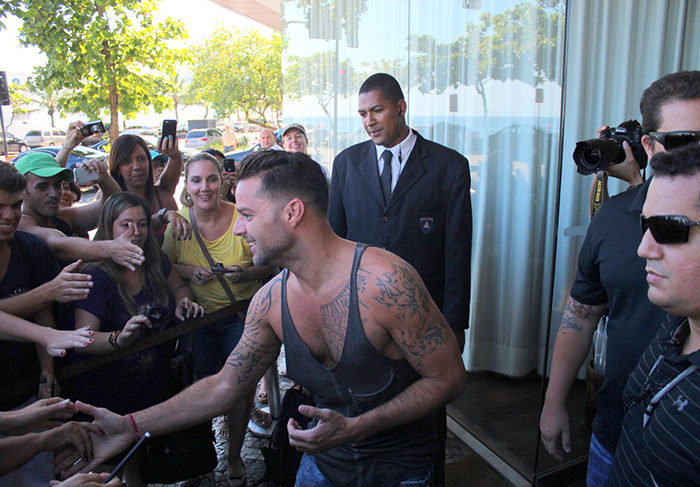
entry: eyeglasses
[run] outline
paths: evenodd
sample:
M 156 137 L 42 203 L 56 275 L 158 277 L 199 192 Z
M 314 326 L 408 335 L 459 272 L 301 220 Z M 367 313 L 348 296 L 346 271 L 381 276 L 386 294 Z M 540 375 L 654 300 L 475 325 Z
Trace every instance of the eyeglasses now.
M 662 244 L 675 244 L 686 243 L 689 238 L 690 226 L 700 226 L 700 222 L 691 221 L 685 215 L 662 215 L 647 217 L 640 215 L 641 230 L 643 235 L 649 230 L 657 243 Z
M 649 132 L 648 135 L 663 145 L 666 150 L 672 150 L 682 146 L 700 141 L 700 132 L 690 131 L 674 131 L 670 132 Z

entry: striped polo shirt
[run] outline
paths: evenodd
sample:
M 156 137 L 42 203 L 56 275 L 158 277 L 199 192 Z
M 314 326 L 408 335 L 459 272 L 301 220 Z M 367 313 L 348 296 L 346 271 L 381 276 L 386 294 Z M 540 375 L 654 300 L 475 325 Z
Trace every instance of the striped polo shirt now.
M 690 331 L 687 318 L 673 324 L 667 316 L 665 325 L 642 356 L 636 368 L 630 376 L 624 394 L 626 409 L 622 432 L 607 486 L 700 486 L 700 367 L 700 350 L 681 356 L 682 347 Z

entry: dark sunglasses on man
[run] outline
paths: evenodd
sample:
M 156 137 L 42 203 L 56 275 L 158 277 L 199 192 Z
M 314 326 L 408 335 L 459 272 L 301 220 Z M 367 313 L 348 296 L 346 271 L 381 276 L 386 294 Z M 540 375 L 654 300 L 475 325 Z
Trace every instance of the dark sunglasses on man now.
M 700 140 L 700 132 L 692 131 L 673 131 L 669 132 L 649 132 L 648 135 L 663 145 L 666 150 L 669 151 L 682 146 L 693 143 L 698 143 Z
M 686 243 L 689 238 L 690 226 L 699 226 L 700 222 L 691 221 L 684 215 L 660 215 L 648 217 L 640 215 L 641 230 L 643 236 L 649 229 L 657 244 L 675 244 Z

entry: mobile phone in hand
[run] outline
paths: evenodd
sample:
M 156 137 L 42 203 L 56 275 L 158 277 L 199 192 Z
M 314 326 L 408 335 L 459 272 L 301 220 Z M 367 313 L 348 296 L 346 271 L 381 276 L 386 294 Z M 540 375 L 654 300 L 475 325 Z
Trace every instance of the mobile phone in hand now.
M 93 171 L 83 165 L 82 167 L 75 168 L 73 169 L 74 177 L 74 182 L 79 186 L 88 186 L 93 184 L 97 182 L 99 178 L 99 174 L 95 171 Z
M 166 137 L 171 136 L 176 139 L 177 125 L 177 120 L 169 120 L 167 119 L 162 121 L 161 137 L 164 141 Z
M 224 171 L 233 173 L 236 169 L 236 161 L 232 158 L 224 158 L 222 162 L 222 166 Z

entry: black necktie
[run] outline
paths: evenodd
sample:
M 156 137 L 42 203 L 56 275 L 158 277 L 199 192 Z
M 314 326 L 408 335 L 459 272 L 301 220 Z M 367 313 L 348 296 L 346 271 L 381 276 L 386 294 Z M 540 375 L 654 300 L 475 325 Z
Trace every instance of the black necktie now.
M 391 151 L 387 149 L 383 152 L 381 157 L 384 162 L 383 169 L 380 176 L 380 180 L 385 204 L 390 200 L 391 194 L 392 173 L 391 166 L 392 155 Z

